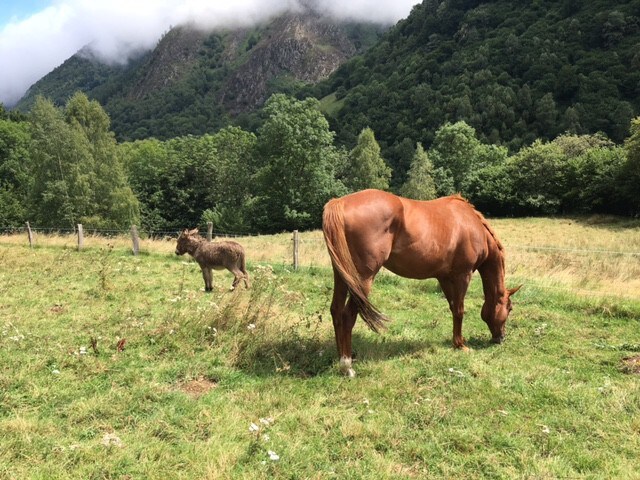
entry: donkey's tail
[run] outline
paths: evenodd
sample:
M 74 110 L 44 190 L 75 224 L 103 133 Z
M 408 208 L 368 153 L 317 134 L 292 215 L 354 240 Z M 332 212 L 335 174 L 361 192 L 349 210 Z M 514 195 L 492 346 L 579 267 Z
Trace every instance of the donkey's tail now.
M 323 233 L 333 267 L 345 283 L 351 296 L 357 307 L 358 312 L 370 329 L 377 333 L 386 328 L 384 323 L 390 319 L 383 314 L 369 301 L 365 292 L 362 280 L 355 265 L 348 246 L 345 233 L 343 203 L 341 199 L 334 199 L 325 204 L 323 215 Z

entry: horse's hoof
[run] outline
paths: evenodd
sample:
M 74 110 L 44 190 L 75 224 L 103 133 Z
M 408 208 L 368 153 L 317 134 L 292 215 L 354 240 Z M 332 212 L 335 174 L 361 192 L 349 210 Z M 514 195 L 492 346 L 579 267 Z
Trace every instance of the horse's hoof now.
M 343 374 L 349 378 L 354 378 L 356 374 L 355 373 L 354 369 L 352 367 L 352 358 L 342 357 L 340 360 L 340 369 Z

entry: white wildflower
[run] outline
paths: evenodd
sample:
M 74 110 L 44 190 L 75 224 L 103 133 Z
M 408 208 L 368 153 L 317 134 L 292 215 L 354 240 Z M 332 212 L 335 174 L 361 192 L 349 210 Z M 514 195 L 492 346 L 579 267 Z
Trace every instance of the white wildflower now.
M 57 369 L 53 369 L 51 373 L 55 375 L 59 375 L 60 373 L 61 372 Z
M 545 425 L 541 425 L 542 427 L 542 432 L 546 434 L 549 434 L 550 433 L 550 429 L 549 427 Z
M 464 377 L 465 376 L 463 372 L 459 370 L 457 370 L 453 368 L 449 368 L 448 371 L 451 373 L 456 375 L 460 377 Z
M 254 423 L 252 422 L 249 427 L 249 431 L 252 433 L 255 433 L 259 431 L 260 429 L 260 427 Z
M 279 455 L 278 455 L 274 452 L 270 450 L 269 449 L 268 453 L 270 460 L 274 461 L 278 461 L 280 459 Z
M 247 326 L 248 331 L 249 330 L 254 330 L 256 328 L 255 324 L 251 323 Z
M 274 419 L 270 417 L 266 417 L 268 418 L 260 418 L 259 421 L 261 423 L 264 425 L 271 425 L 269 424 L 273 423 Z

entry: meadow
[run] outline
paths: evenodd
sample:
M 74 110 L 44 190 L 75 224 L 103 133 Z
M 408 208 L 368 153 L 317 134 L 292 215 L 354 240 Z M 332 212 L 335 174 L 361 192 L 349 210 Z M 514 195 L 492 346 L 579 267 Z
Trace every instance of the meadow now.
M 175 240 L 142 240 L 140 256 L 132 256 L 129 237 L 86 237 L 83 251 L 77 251 L 73 235 L 39 235 L 30 249 L 24 235 L 0 235 L 0 478 L 15 479 L 185 479 L 272 478 L 305 479 L 518 478 L 639 478 L 640 422 L 640 274 L 640 222 L 602 217 L 578 219 L 497 219 L 491 221 L 507 250 L 507 285 L 525 284 L 516 295 L 504 345 L 493 345 L 479 314 L 483 299 L 480 280 L 476 274 L 467 297 L 464 330 L 471 353 L 451 349 L 451 315 L 435 280 L 413 281 L 382 272 L 374 285 L 371 300 L 393 319 L 384 335 L 373 334 L 359 320 L 354 330 L 357 378 L 349 380 L 339 374 L 329 308 L 333 278 L 320 231 L 301 233 L 299 270 L 291 269 L 291 234 L 238 238 L 246 248 L 252 288 L 228 291 L 233 277 L 228 272 L 214 271 L 214 292 L 205 294 L 198 264 L 174 254 Z

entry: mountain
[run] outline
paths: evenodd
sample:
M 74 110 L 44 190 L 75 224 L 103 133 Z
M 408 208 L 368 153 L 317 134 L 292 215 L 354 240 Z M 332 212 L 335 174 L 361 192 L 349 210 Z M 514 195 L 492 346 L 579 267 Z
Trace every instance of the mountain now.
M 287 13 L 264 24 L 249 28 L 208 31 L 189 25 L 173 28 L 164 35 L 153 50 L 140 53 L 127 65 L 105 65 L 86 47 L 33 85 L 16 107 L 24 112 L 29 109 L 37 95 L 45 95 L 61 105 L 78 90 L 99 101 L 110 115 L 113 129 L 120 141 L 151 137 L 163 139 L 186 134 L 200 134 L 217 130 L 233 121 L 245 125 L 253 123 L 253 114 L 273 92 L 291 93 L 326 78 L 347 60 L 375 43 L 389 26 L 335 21 L 309 9 L 301 13 Z
M 505 145 L 513 152 L 537 138 L 550 139 L 566 131 L 580 134 L 602 132 L 618 143 L 626 137 L 631 119 L 640 114 L 640 1 L 566 0 L 537 0 L 531 1 L 425 0 L 413 8 L 411 14 L 388 31 L 375 46 L 341 66 L 332 76 L 309 92 L 321 99 L 341 142 L 352 145 L 363 127 L 371 127 L 375 132 L 385 157 L 394 169 L 394 176 L 401 183 L 417 141 L 429 146 L 442 123 L 463 120 L 475 128 L 481 141 Z

